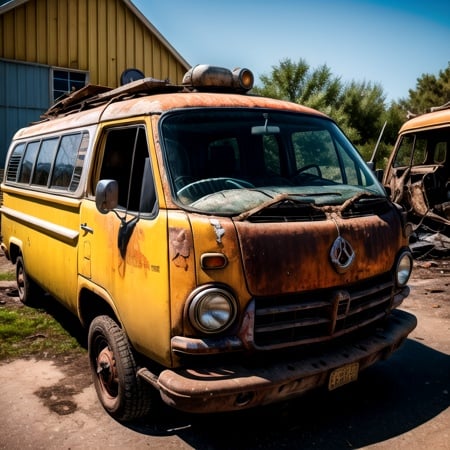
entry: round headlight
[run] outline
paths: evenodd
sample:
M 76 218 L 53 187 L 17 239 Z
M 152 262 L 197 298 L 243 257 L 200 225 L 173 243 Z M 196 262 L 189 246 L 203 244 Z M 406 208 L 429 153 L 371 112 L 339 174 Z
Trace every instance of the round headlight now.
M 396 277 L 397 285 L 400 286 L 404 286 L 408 281 L 412 272 L 413 264 L 413 259 L 411 253 L 407 252 L 403 252 L 400 256 L 397 263 Z
M 189 306 L 189 318 L 192 325 L 200 331 L 206 333 L 215 333 L 223 331 L 230 326 L 236 316 L 236 303 L 232 295 L 228 292 L 222 289 L 214 288 L 209 288 L 200 292 L 194 297 Z

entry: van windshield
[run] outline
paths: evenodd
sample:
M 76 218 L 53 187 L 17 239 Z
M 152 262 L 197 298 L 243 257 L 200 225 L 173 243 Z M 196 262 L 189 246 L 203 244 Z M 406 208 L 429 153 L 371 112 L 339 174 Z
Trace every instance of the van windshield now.
M 160 125 L 165 160 L 168 167 L 174 200 L 181 206 L 207 213 L 230 215 L 240 214 L 281 197 L 294 199 L 298 202 L 320 205 L 339 205 L 356 195 L 365 194 L 385 197 L 384 190 L 356 150 L 336 125 L 329 119 L 310 115 L 259 109 L 209 109 L 201 108 L 168 113 L 161 118 Z

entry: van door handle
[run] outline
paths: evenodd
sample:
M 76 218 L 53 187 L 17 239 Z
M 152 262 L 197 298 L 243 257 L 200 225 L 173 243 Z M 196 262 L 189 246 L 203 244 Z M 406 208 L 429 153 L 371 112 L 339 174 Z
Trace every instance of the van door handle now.
M 81 229 L 88 233 L 93 233 L 94 230 L 85 223 L 83 224 L 81 224 Z

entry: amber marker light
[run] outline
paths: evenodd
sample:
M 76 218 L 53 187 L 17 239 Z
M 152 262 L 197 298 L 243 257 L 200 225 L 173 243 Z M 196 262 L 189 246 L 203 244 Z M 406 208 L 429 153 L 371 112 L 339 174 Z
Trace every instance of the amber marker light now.
M 201 265 L 202 269 L 208 270 L 213 269 L 220 269 L 224 268 L 227 264 L 227 259 L 225 255 L 221 253 L 206 253 L 201 256 Z
M 254 79 L 253 73 L 249 70 L 245 68 L 241 69 L 242 68 L 237 68 L 232 71 L 234 84 L 236 88 L 244 89 L 242 90 L 247 91 L 253 87 Z

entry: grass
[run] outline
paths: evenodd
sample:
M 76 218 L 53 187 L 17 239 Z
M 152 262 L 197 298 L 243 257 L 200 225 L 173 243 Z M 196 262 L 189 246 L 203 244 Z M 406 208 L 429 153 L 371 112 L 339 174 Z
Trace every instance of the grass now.
M 0 361 L 27 357 L 46 358 L 52 358 L 62 355 L 78 353 L 85 351 L 85 334 L 78 320 L 48 295 L 37 301 L 36 306 L 25 306 L 16 298 L 11 297 L 6 290 L 0 289 Z M 0 281 L 15 281 L 15 276 L 14 268 L 0 266 Z
M 51 317 L 46 314 L 44 310 L 34 310 L 30 308 L 23 308 L 19 310 L 10 310 L 0 309 L 0 359 L 13 358 L 40 354 L 55 353 L 62 353 L 79 347 L 76 339 L 66 334 L 63 328 Z
M 80 350 L 80 345 L 77 339 L 73 336 L 53 317 L 45 309 L 25 307 L 14 308 L 0 307 L 0 360 L 13 359 L 22 357 L 37 356 L 46 357 L 69 352 L 76 350 Z
M 15 279 L 15 273 L 10 271 L 5 271 L 7 272 L 0 272 L 0 281 L 14 281 Z

